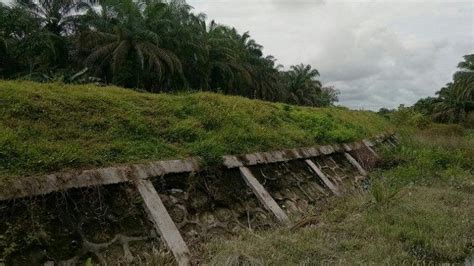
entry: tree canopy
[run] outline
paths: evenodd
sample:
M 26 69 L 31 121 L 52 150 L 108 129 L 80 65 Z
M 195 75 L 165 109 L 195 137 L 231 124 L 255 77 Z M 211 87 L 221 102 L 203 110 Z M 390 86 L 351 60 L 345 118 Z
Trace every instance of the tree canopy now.
M 386 116 L 390 113 L 396 112 L 401 113 L 411 113 L 412 117 L 414 114 L 430 118 L 435 122 L 450 123 L 461 123 L 474 128 L 474 54 L 464 55 L 464 60 L 458 64 L 458 71 L 454 73 L 452 82 L 448 83 L 438 91 L 436 93 L 436 97 L 428 97 L 418 100 L 413 106 L 408 108 L 404 106 L 399 107 L 398 110 L 390 110 L 383 108 L 379 110 L 379 114 Z
M 0 78 L 8 79 L 19 78 L 41 81 L 58 80 L 77 83 L 94 81 L 153 92 L 169 92 L 187 90 L 219 92 L 266 100 L 313 106 L 328 106 L 337 101 L 338 91 L 332 87 L 323 87 L 319 79 L 319 72 L 311 66 L 303 64 L 292 66 L 285 71 L 272 55 L 264 55 L 262 46 L 252 39 L 248 32 L 240 33 L 234 28 L 207 20 L 205 15 L 192 13 L 192 7 L 182 0 L 103 0 L 99 1 L 85 0 L 16 0 L 10 5 L 0 4 Z
M 421 99 L 414 105 L 414 109 L 426 115 L 431 115 L 435 121 L 444 122 L 464 122 L 474 110 L 474 54 L 464 55 L 464 60 L 458 64 L 458 70 L 453 76 L 453 81 L 448 83 L 436 93 L 437 97 L 429 97 Z

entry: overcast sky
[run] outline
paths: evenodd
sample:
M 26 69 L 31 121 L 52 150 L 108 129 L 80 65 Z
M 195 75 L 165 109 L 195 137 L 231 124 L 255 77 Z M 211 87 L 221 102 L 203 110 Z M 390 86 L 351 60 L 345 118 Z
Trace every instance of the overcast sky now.
M 253 39 L 264 46 L 264 53 L 273 55 L 286 67 L 303 62 L 315 66 L 320 72 L 323 83 L 334 86 L 341 91 L 340 104 L 354 108 L 375 109 L 382 107 L 396 107 L 401 103 L 411 105 L 421 97 L 431 96 L 445 84 L 450 81 L 457 64 L 465 54 L 474 53 L 474 1 L 357 1 L 291 0 L 187 0 L 196 13 L 202 12 L 206 14 L 209 20 L 214 19 L 219 23 L 236 27 L 241 32 L 249 31 Z

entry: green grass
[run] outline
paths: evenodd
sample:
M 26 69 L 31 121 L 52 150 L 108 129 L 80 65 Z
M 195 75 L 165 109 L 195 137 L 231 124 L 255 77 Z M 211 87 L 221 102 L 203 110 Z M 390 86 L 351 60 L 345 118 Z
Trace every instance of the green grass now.
M 214 160 L 222 155 L 298 147 L 319 144 L 351 141 L 375 135 L 391 129 L 387 122 L 373 113 L 352 111 L 342 108 L 306 108 L 209 93 L 179 94 L 174 95 L 141 93 L 115 87 L 99 87 L 91 85 L 72 86 L 57 83 L 46 84 L 18 81 L 0 81 L 0 179 L 53 172 L 62 170 L 155 160 L 180 158 L 197 155 L 209 161 Z
M 367 193 L 335 199 L 324 211 L 306 219 L 316 221 L 313 225 L 291 230 L 287 228 L 252 233 L 248 232 L 237 238 L 225 241 L 217 239 L 208 246 L 207 263 L 219 265 L 226 261 L 228 265 L 276 265 L 339 264 L 382 264 L 445 263 L 460 263 L 474 253 L 474 174 L 473 163 L 474 131 L 466 131 L 457 127 L 435 125 L 431 128 L 423 131 L 401 130 L 403 144 L 394 151 L 385 152 L 383 168 L 371 173 L 372 183 L 371 190 Z
M 393 190 L 403 186 L 410 185 L 415 185 L 430 186 L 434 185 L 452 188 L 462 188 L 470 191 L 474 193 L 473 175 L 474 167 L 474 130 L 464 130 L 462 127 L 450 125 L 434 125 L 430 128 L 425 130 L 417 131 L 406 129 L 402 132 L 404 136 L 404 145 L 400 147 L 395 153 L 389 152 L 385 154 L 385 161 L 389 169 L 380 173 L 391 179 L 390 185 Z

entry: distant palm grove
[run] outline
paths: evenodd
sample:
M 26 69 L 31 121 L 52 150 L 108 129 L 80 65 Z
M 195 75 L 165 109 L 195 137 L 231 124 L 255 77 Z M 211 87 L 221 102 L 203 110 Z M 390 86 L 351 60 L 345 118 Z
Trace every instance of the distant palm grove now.
M 470 127 L 474 127 L 474 54 L 464 55 L 464 60 L 458 64 L 458 70 L 453 76 L 453 81 L 448 83 L 436 93 L 438 97 L 428 97 L 420 99 L 414 106 L 414 109 L 425 115 L 431 115 L 434 120 L 440 122 L 468 122 Z
M 398 113 L 399 120 L 407 120 L 406 116 L 410 116 L 416 120 L 425 120 L 429 119 L 436 122 L 447 123 L 462 123 L 469 127 L 474 128 L 474 54 L 464 55 L 464 60 L 458 64 L 458 70 L 454 73 L 452 82 L 447 83 L 443 88 L 436 92 L 436 97 L 428 97 L 420 99 L 411 107 L 406 107 L 402 105 L 396 110 L 391 110 L 384 108 L 379 109 L 379 114 L 386 115 L 393 113 Z M 422 125 L 427 123 L 422 122 Z
M 213 91 L 265 100 L 312 106 L 330 106 L 337 100 L 338 91 L 331 87 L 323 87 L 319 79 L 319 72 L 309 65 L 299 64 L 285 71 L 273 56 L 264 56 L 261 46 L 246 33 L 240 33 L 234 28 L 206 21 L 205 15 L 191 13 L 192 8 L 182 0 L 111 0 L 89 1 L 65 0 L 17 0 L 10 4 L 0 4 L 0 79 L 28 79 L 42 82 L 59 81 L 70 83 L 96 82 L 155 92 L 170 92 L 188 90 Z

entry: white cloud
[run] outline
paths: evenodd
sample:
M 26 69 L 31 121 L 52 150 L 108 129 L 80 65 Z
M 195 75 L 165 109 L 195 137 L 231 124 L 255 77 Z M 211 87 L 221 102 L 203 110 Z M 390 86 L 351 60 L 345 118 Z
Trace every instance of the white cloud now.
M 321 73 L 323 82 L 334 85 L 341 90 L 341 104 L 356 108 L 375 109 L 382 107 L 395 107 L 402 103 L 411 104 L 421 97 L 432 95 L 447 82 L 449 82 L 457 64 L 465 54 L 474 52 L 474 2 L 434 1 L 357 1 L 283 0 L 236 1 L 230 0 L 191 0 L 190 4 L 195 7 L 197 12 L 205 12 L 209 18 L 221 23 L 234 26 L 242 32 L 249 30 L 254 39 L 265 47 L 265 53 L 274 55 L 286 66 L 303 62 L 313 64 Z
M 341 91 L 340 104 L 355 108 L 376 109 L 383 107 L 395 107 L 401 104 L 412 104 L 421 97 L 431 96 L 445 84 L 450 81 L 457 64 L 465 54 L 474 53 L 474 1 L 402 0 L 277 0 L 187 0 L 199 12 L 205 12 L 209 18 L 221 23 L 236 27 L 240 32 L 250 31 L 251 36 L 259 43 L 263 45 L 265 53 L 274 55 L 286 67 L 303 62 L 311 64 L 320 71 L 324 83 L 335 85 Z

